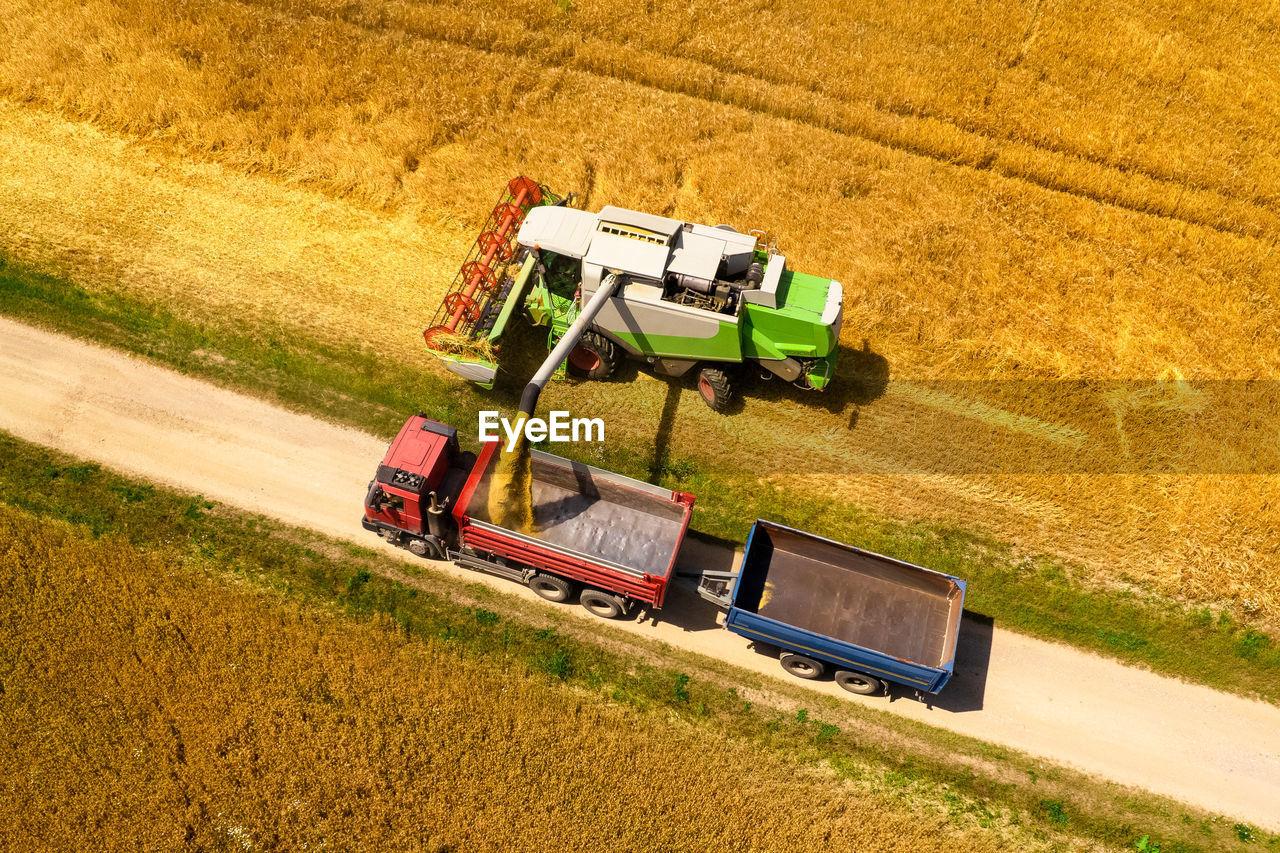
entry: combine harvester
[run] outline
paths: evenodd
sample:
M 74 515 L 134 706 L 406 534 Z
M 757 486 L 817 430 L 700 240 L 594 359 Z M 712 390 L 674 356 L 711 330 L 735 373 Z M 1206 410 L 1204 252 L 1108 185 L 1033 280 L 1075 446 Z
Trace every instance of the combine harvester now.
M 490 496 L 500 455 L 498 441 L 486 442 L 478 455 L 460 450 L 456 429 L 418 414 L 408 420 L 390 446 L 365 496 L 363 527 L 421 557 L 440 559 L 525 584 L 541 597 L 558 602 L 579 601 L 591 614 L 619 618 L 640 607 L 651 613 L 661 609 L 671 584 L 680 579 L 727 612 L 725 627 L 777 655 L 789 673 L 810 680 L 830 675 L 847 691 L 864 694 L 882 692 L 891 681 L 927 694 L 940 691 L 952 675 L 966 584 L 964 580 L 766 521 L 754 523 L 736 572 L 708 568 L 724 561 L 707 554 L 705 542 L 687 541 L 694 497 L 539 451 L 532 452 L 530 495 L 533 529 L 517 530 L 492 517 Z
M 733 366 L 754 361 L 767 377 L 777 376 L 806 390 L 822 390 L 834 377 L 843 310 L 843 290 L 838 282 L 789 270 L 785 258 L 762 233 L 741 234 L 725 224 L 711 227 L 610 206 L 596 213 L 580 211 L 529 178 L 519 176 L 508 185 L 424 335 L 426 346 L 456 374 L 491 389 L 497 373 L 495 347 L 517 309 L 536 325 L 548 327 L 549 356 L 526 391 L 534 397 L 547 381 L 566 369 L 583 378 L 607 379 L 624 354 L 646 361 L 658 373 L 679 378 L 697 367 L 699 393 L 711 408 L 724 412 L 733 397 Z

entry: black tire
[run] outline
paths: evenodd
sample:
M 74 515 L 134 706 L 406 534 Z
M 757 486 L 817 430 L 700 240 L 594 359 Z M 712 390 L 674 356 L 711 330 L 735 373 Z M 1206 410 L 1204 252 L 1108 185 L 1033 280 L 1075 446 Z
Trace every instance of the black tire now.
M 569 372 L 576 376 L 592 380 L 606 380 L 614 371 L 618 362 L 617 349 L 614 343 L 597 332 L 585 331 L 577 344 L 569 353 L 567 363 Z
M 560 603 L 570 601 L 576 589 L 576 585 L 572 582 L 560 577 L 544 573 L 538 573 L 529 579 L 528 586 L 539 596 L 549 601 Z
M 719 368 L 705 367 L 698 373 L 697 386 L 700 395 L 708 406 L 714 411 L 723 413 L 728 409 L 732 402 L 734 392 L 730 376 L 727 372 Z
M 580 596 L 580 602 L 582 606 L 594 615 L 604 618 L 618 618 L 625 615 L 627 610 L 627 603 L 624 598 L 596 589 L 585 589 Z
M 413 537 L 408 540 L 405 547 L 412 553 L 425 559 L 440 560 L 445 558 L 444 550 L 434 538 L 423 538 Z
M 785 670 L 792 675 L 800 678 L 812 680 L 822 677 L 826 670 L 826 665 L 821 661 L 797 654 L 788 653 L 781 656 L 780 663 Z
M 885 684 L 879 679 L 854 671 L 838 670 L 834 675 L 835 682 L 844 689 L 859 695 L 875 695 L 885 691 Z

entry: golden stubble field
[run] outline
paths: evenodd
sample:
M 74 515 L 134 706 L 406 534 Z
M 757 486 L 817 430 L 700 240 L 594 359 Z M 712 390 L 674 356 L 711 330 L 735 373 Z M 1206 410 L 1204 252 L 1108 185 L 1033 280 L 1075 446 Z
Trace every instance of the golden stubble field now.
M 396 622 L 360 621 L 290 601 L 112 539 L 101 540 L 9 507 L 0 507 L 0 785 L 0 845 L 8 849 L 152 849 L 549 850 L 919 850 L 944 845 L 974 851 L 1002 849 L 1001 831 L 959 831 L 938 807 L 932 813 L 827 774 L 804 771 L 723 735 L 607 703 L 550 683 L 547 676 L 514 673 L 443 647 L 405 639 Z M 1005 849 L 1042 846 L 1022 837 Z
M 793 266 L 844 281 L 847 296 L 843 384 L 822 399 L 765 389 L 728 420 L 708 412 L 694 395 L 642 375 L 629 384 L 556 386 L 546 404 L 606 417 L 612 440 L 653 447 L 656 425 L 671 422 L 660 442 L 682 456 L 741 457 L 744 469 L 787 488 L 841 497 L 897 516 L 960 523 L 1075 562 L 1104 581 L 1125 578 L 1210 601 L 1228 601 L 1265 622 L 1280 612 L 1276 496 L 1277 470 L 1276 395 L 1268 386 L 1206 385 L 1090 390 L 1046 384 L 1022 398 L 986 380 L 1272 380 L 1279 374 L 1276 242 L 1280 232 L 1280 13 L 1274 4 L 908 4 L 510 4 L 196 2 L 175 10 L 154 1 L 0 4 L 0 144 L 0 227 L 6 252 L 66 272 L 78 281 L 169 301 L 180 314 L 243 328 L 262 321 L 422 364 L 419 332 L 503 182 L 520 171 L 582 195 L 591 209 L 609 203 L 776 233 Z M 976 384 L 926 388 L 903 380 L 955 380 Z

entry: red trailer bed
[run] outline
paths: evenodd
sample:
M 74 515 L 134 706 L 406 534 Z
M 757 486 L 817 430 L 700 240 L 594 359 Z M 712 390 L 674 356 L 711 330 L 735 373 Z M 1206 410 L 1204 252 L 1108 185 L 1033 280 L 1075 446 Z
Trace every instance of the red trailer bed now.
M 488 494 L 501 442 L 486 442 L 453 510 L 462 545 L 576 580 L 590 586 L 622 594 L 660 608 L 690 519 L 694 497 L 539 451 L 532 451 L 531 501 L 536 532 L 528 535 L 497 526 L 488 519 Z

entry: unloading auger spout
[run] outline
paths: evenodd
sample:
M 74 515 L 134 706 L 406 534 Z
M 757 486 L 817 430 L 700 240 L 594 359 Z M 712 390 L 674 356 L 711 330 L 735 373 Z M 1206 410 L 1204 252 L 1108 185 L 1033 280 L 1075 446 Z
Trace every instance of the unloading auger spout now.
M 623 276 L 612 273 L 602 279 L 595 292 L 581 310 L 576 318 L 527 384 L 522 394 L 519 412 L 526 417 L 532 416 L 543 388 L 578 343 L 584 332 L 609 299 L 623 282 Z

